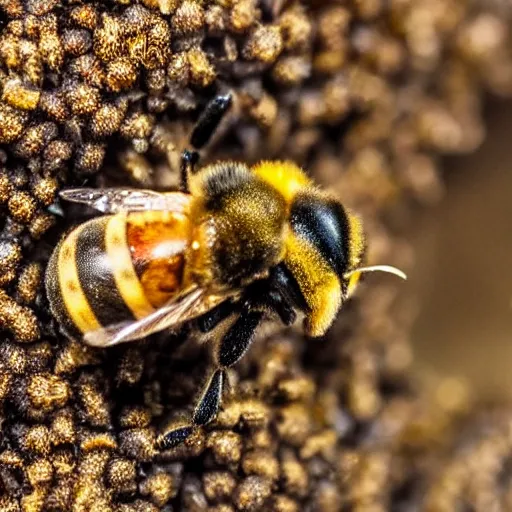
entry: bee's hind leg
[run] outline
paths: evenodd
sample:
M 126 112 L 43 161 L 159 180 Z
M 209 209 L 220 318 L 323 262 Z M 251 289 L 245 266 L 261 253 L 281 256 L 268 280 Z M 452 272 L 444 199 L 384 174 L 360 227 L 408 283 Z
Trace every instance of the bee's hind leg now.
M 190 144 L 193 149 L 187 149 L 182 152 L 180 169 L 181 177 L 181 190 L 188 193 L 188 176 L 194 173 L 200 156 L 199 151 L 208 143 L 232 104 L 232 93 L 222 95 L 218 95 L 209 102 L 201 114 L 192 132 L 190 139 Z
M 159 440 L 158 445 L 160 449 L 168 449 L 181 443 L 193 432 L 194 428 L 206 425 L 216 417 L 220 408 L 227 370 L 239 362 L 246 353 L 254 340 L 257 329 L 264 317 L 266 311 L 272 311 L 277 314 L 285 325 L 290 325 L 295 319 L 295 313 L 292 306 L 288 302 L 278 291 L 272 288 L 265 290 L 259 287 L 254 289 L 251 298 L 247 299 L 242 303 L 228 304 L 222 308 L 218 307 L 203 319 L 204 330 L 213 329 L 218 323 L 231 314 L 241 309 L 240 314 L 236 320 L 216 346 L 215 361 L 215 367 L 204 388 L 197 403 L 189 425 L 178 427 L 163 434 Z
M 217 347 L 215 357 L 216 362 L 214 371 L 207 381 L 194 410 L 190 425 L 182 425 L 163 434 L 157 442 L 158 448 L 163 450 L 171 448 L 181 443 L 193 432 L 194 428 L 206 425 L 215 418 L 220 408 L 227 369 L 235 365 L 247 351 L 255 337 L 255 333 L 264 315 L 262 311 L 248 311 L 241 314 L 222 339 Z

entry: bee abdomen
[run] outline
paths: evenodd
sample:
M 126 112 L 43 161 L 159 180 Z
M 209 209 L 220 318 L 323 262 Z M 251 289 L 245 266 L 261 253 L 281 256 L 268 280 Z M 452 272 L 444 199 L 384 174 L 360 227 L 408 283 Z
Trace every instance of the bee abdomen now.
M 51 312 L 57 321 L 63 333 L 72 338 L 77 338 L 81 337 L 81 331 L 72 319 L 65 302 L 60 284 L 59 258 L 62 248 L 63 242 L 61 242 L 52 254 L 47 267 L 45 281 L 46 291 L 49 302 Z M 84 323 L 86 321 L 84 317 Z
M 111 324 L 144 317 L 154 310 L 145 297 L 141 284 L 134 270 L 126 240 L 126 219 L 123 214 L 94 219 L 78 227 L 66 238 L 55 252 L 50 262 L 47 275 L 47 288 L 51 309 L 65 332 L 71 335 L 93 331 Z
M 114 273 L 118 262 L 107 253 L 106 248 L 107 237 L 109 233 L 108 225 L 113 217 L 103 217 L 85 224 L 79 233 L 76 242 L 76 265 L 79 282 L 91 309 L 100 325 L 105 326 L 116 320 L 121 321 L 135 318 L 125 303 L 116 284 Z M 117 241 L 122 244 L 122 238 Z

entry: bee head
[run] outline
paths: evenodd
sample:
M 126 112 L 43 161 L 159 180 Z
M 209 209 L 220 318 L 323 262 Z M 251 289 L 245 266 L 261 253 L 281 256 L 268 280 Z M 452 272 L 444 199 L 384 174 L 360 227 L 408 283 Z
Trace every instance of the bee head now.
M 320 336 L 330 327 L 343 302 L 354 292 L 362 273 L 373 270 L 381 270 L 395 273 L 403 277 L 403 273 L 392 267 L 382 266 L 362 267 L 365 253 L 365 239 L 361 222 L 357 217 L 343 207 L 341 203 L 332 197 L 311 187 L 298 193 L 291 204 L 289 217 L 290 233 L 288 237 L 285 262 L 292 272 L 303 295 L 307 306 L 305 328 L 311 336 Z
M 365 238 L 360 220 L 350 212 L 334 197 L 318 189 L 304 171 L 291 161 L 264 161 L 254 167 L 253 172 L 257 177 L 272 186 L 287 202 L 288 227 L 285 238 L 284 263 L 293 276 L 303 297 L 296 306 L 306 312 L 306 331 L 313 336 L 320 336 L 330 327 L 344 300 L 353 293 L 363 272 L 378 270 L 390 272 L 403 276 L 398 270 L 388 266 L 363 267 L 365 252 Z

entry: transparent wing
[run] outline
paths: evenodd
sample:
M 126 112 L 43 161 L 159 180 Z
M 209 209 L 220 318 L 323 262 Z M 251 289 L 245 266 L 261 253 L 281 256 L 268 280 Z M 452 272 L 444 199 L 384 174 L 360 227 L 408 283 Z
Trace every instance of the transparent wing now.
M 146 317 L 136 321 L 127 321 L 105 327 L 84 335 L 84 340 L 89 346 L 106 347 L 116 345 L 120 343 L 136 340 L 199 316 L 225 300 L 237 292 L 228 292 L 212 295 L 202 288 L 194 287 L 176 297 L 160 308 Z
M 105 214 L 112 214 L 127 211 L 141 211 L 152 210 L 184 212 L 190 202 L 190 195 L 178 192 L 162 193 L 150 190 L 121 188 L 94 189 L 90 188 L 77 188 L 75 189 L 68 189 L 60 191 L 60 196 L 67 201 L 85 204 Z

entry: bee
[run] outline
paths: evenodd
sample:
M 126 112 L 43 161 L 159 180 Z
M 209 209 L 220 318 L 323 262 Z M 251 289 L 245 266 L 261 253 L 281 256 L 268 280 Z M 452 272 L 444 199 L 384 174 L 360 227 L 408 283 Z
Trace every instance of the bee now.
M 184 150 L 182 157 L 182 190 L 163 193 L 149 190 L 117 189 L 71 189 L 60 192 L 64 200 L 86 204 L 102 214 L 75 227 L 55 249 L 48 264 L 45 282 L 50 308 L 64 334 L 96 347 L 107 347 L 143 338 L 153 333 L 194 320 L 202 332 L 210 332 L 230 316 L 235 318 L 215 346 L 214 366 L 196 405 L 190 421 L 162 434 L 158 441 L 159 448 L 166 449 L 179 444 L 197 428 L 211 422 L 218 413 L 227 370 L 235 365 L 249 349 L 259 325 L 269 315 L 274 315 L 287 325 L 294 323 L 298 312 L 304 314 L 304 330 L 311 336 L 322 336 L 333 322 L 340 308 L 354 290 L 362 273 L 374 270 L 386 271 L 405 277 L 400 270 L 387 266 L 364 267 L 365 240 L 361 222 L 332 195 L 316 186 L 303 170 L 291 161 L 264 161 L 251 167 L 241 162 L 225 161 L 198 168 L 199 151 L 208 141 L 229 108 L 231 95 L 213 99 L 201 115 L 190 139 L 193 150 Z

